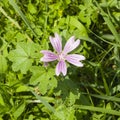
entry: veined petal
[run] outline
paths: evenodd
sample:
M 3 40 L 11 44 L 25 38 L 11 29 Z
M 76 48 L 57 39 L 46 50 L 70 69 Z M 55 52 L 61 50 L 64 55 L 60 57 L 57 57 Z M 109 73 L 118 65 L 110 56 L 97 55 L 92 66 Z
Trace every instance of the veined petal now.
M 56 67 L 56 75 L 59 76 L 61 72 L 63 72 L 61 73 L 65 76 L 67 72 L 67 69 L 65 61 L 61 60 L 63 61 L 59 61 Z
M 66 58 L 67 61 L 72 64 L 79 67 L 83 67 L 83 64 L 79 61 L 81 60 L 85 60 L 85 57 L 82 55 L 74 54 L 70 54 L 72 55 L 67 55 Z
M 47 50 L 42 50 L 41 53 L 45 55 L 40 59 L 40 60 L 44 62 L 49 62 L 54 61 L 59 58 L 58 57 L 58 56 L 52 52 Z
M 55 37 L 51 37 L 51 35 L 49 38 L 52 45 L 55 50 L 59 53 L 62 51 L 62 46 L 61 37 L 56 33 L 55 32 Z
M 64 50 L 63 50 L 65 54 L 66 52 L 66 54 L 70 52 L 76 48 L 77 48 L 80 43 L 80 40 L 79 39 L 75 41 L 74 42 L 75 38 L 73 35 L 71 38 L 70 36 L 70 38 L 65 45 Z
M 83 55 L 75 54 L 69 54 L 71 55 L 67 55 L 66 58 L 67 59 L 73 59 L 77 61 L 84 60 L 85 60 L 85 57 Z

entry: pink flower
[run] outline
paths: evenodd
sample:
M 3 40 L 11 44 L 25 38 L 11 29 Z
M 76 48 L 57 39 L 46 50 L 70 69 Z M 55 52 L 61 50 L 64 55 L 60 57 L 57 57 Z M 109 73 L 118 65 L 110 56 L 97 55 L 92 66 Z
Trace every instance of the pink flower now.
M 49 38 L 51 43 L 53 47 L 56 52 L 57 53 L 54 53 L 48 50 L 42 50 L 41 53 L 45 55 L 40 59 L 40 60 L 44 62 L 45 63 L 47 63 L 53 61 L 58 60 L 58 65 L 57 63 L 56 69 L 55 71 L 57 76 L 59 76 L 61 72 L 64 76 L 67 74 L 67 70 L 66 61 L 74 65 L 79 67 L 83 67 L 83 64 L 79 61 L 84 60 L 85 60 L 85 57 L 83 55 L 73 54 L 67 54 L 69 53 L 73 50 L 79 46 L 80 42 L 80 40 L 79 39 L 75 41 L 75 37 L 74 36 L 70 37 L 66 44 L 65 45 L 63 51 L 62 48 L 62 44 L 61 37 L 56 33 L 55 32 L 55 37 L 51 37 L 51 35 Z

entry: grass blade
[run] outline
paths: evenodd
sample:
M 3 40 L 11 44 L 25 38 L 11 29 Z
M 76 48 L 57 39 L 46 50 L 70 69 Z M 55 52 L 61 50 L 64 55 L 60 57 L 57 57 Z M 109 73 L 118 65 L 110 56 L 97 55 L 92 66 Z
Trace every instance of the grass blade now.
M 31 91 L 34 96 L 43 103 L 46 107 L 47 108 L 54 113 L 55 113 L 55 109 L 47 102 L 40 96 L 35 93 L 36 92 Z
M 0 12 L 12 22 L 17 28 L 21 29 L 21 28 L 17 22 L 9 16 L 7 14 L 1 6 L 0 8 Z
M 89 94 L 90 96 L 101 99 L 115 102 L 120 102 L 120 98 L 113 96 L 101 95 L 93 94 Z M 87 95 L 89 93 L 83 93 L 81 94 Z
M 108 27 L 114 36 L 116 40 L 117 43 L 120 43 L 119 38 L 120 40 L 120 38 L 117 31 L 116 30 L 113 24 L 110 19 L 110 18 L 107 13 L 106 14 L 97 2 L 96 0 L 95 1 L 95 2 L 97 6 L 100 10 L 101 12 L 101 16 L 102 14 L 103 18 L 105 21 Z
M 80 36 L 79 39 L 82 39 L 86 41 L 90 42 L 98 47 L 103 50 L 104 50 L 100 45 L 95 42 L 95 41 L 88 37 Z
M 120 116 L 120 111 L 119 111 L 108 109 L 98 107 L 88 106 L 80 105 L 76 105 L 73 107 L 85 110 L 95 111 L 96 112 L 100 112 L 105 114 L 109 114 L 113 115 Z
M 15 10 L 20 16 L 23 20 L 25 23 L 27 27 L 28 25 L 28 27 L 32 32 L 37 39 L 38 37 L 36 33 L 31 26 L 30 23 L 23 13 L 19 8 L 18 5 L 13 1 L 15 0 L 9 0 L 9 2 L 13 7 Z

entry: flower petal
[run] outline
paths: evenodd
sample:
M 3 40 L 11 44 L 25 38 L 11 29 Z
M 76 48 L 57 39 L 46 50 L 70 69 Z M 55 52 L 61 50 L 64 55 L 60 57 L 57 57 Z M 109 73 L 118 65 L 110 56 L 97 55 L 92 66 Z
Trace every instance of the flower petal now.
M 65 54 L 66 52 L 66 54 L 70 52 L 76 48 L 77 48 L 80 43 L 80 40 L 79 39 L 75 41 L 74 42 L 75 38 L 73 35 L 71 38 L 70 36 L 70 38 L 65 45 L 64 50 L 63 50 Z
M 52 52 L 47 50 L 42 50 L 41 53 L 45 55 L 40 59 L 40 60 L 44 62 L 49 62 L 54 61 L 59 58 L 58 57 L 58 56 Z
M 71 55 L 67 55 L 66 58 L 67 59 L 73 59 L 77 61 L 84 60 L 85 60 L 85 57 L 83 55 L 75 54 L 69 54 Z
M 67 72 L 67 69 L 65 61 L 59 61 L 56 67 L 56 74 L 58 77 L 61 72 L 63 72 L 61 73 L 65 76 Z
M 55 50 L 59 53 L 62 51 L 62 46 L 61 37 L 56 33 L 55 32 L 55 37 L 51 37 L 51 35 L 49 38 L 52 45 Z
M 83 64 L 80 62 L 78 61 L 83 60 L 85 60 L 85 57 L 82 55 L 74 54 L 70 54 L 72 55 L 67 55 L 66 58 L 67 61 L 72 64 L 79 67 L 83 67 Z

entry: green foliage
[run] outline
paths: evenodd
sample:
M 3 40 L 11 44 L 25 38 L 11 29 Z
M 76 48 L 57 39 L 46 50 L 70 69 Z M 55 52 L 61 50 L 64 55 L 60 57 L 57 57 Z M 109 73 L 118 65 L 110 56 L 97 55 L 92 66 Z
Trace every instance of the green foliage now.
M 0 66 L 0 73 L 4 73 L 7 69 L 7 62 L 6 58 L 2 55 L 0 55 L 0 61 L 1 59 Z
M 24 74 L 31 68 L 32 64 L 33 63 L 36 56 L 36 52 L 38 51 L 38 46 L 35 44 L 31 42 L 30 44 L 30 42 L 26 43 L 24 42 L 20 42 L 22 43 L 17 43 L 16 48 L 16 49 L 11 51 L 9 54 L 8 59 L 9 57 L 9 60 L 13 62 L 12 69 L 13 67 L 13 71 L 17 71 L 20 70 L 22 74 L 23 73 Z
M 13 113 L 14 118 L 16 119 L 21 115 L 25 108 L 25 103 L 21 103 L 23 104 L 19 104 L 19 106 L 17 106 L 17 107 Z
M 57 81 L 54 76 L 54 71 L 55 70 L 51 69 L 46 70 L 45 68 L 41 67 L 34 66 L 31 68 L 31 72 L 33 72 L 33 76 L 31 77 L 30 82 L 31 85 L 35 85 L 39 83 L 38 88 L 41 94 L 45 94 L 47 91 L 47 89 L 51 89 L 51 90 L 55 88 L 56 86 L 57 88 Z
M 119 43 L 120 37 L 120 4 L 119 0 L 59 0 L 8 0 L 0 0 L 0 72 L 0 120 L 120 120 L 120 84 L 120 47 Z M 60 34 L 64 44 L 69 38 L 69 37 L 74 35 L 76 38 L 81 40 L 81 45 L 72 53 L 82 54 L 87 58 L 82 69 L 68 64 L 68 72 L 65 77 L 61 75 L 59 77 L 55 75 L 55 66 L 57 61 L 49 63 L 46 68 L 43 63 L 39 61 L 41 57 L 40 50 L 53 50 L 48 37 L 55 32 Z

